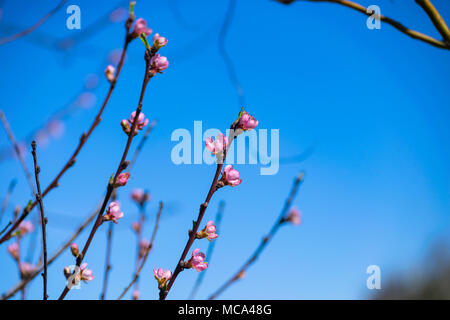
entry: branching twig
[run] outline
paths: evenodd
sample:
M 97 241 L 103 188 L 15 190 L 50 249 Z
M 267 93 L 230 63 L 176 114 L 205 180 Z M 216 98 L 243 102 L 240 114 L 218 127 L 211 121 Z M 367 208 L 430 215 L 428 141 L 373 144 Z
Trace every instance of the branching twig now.
M 40 168 L 37 163 L 36 144 L 35 140 L 32 143 L 32 152 L 34 164 L 34 168 L 36 184 L 37 188 L 36 200 L 39 204 L 40 213 L 41 219 L 42 241 L 43 251 L 43 265 L 44 271 L 42 275 L 43 277 L 43 300 L 47 300 L 48 296 L 47 293 L 47 243 L 46 230 L 47 218 L 45 217 L 40 185 L 39 178 Z
M 200 272 L 194 285 L 190 295 L 188 299 L 191 300 L 194 298 L 203 280 L 206 273 L 207 269 L 201 272 Z M 216 217 L 214 221 L 216 228 L 216 233 L 220 233 L 220 226 L 222 218 L 225 203 L 226 202 L 222 201 L 219 204 L 219 208 L 217 212 Z M 208 262 L 210 263 L 213 251 L 214 251 L 215 246 L 217 239 L 216 241 L 212 241 L 209 243 L 206 255 L 208 258 Z
M 153 245 L 159 225 L 160 218 L 163 208 L 163 202 L 160 202 L 159 209 L 158 214 L 157 212 L 156 220 L 149 245 L 143 257 L 138 269 L 137 269 L 135 274 L 132 280 L 124 290 L 118 298 L 117 300 L 121 300 L 128 291 L 132 286 L 138 279 L 141 272 L 145 264 L 149 254 L 153 246 Z
M 14 41 L 18 39 L 27 35 L 32 32 L 36 29 L 47 20 L 55 13 L 65 4 L 66 0 L 61 0 L 58 5 L 43 17 L 36 23 L 31 27 L 25 30 L 14 35 L 13 35 L 3 38 L 0 39 L 0 46 L 12 41 Z
M 235 275 L 226 282 L 207 299 L 211 300 L 214 299 L 224 291 L 232 284 L 243 276 L 244 272 L 256 261 L 261 253 L 276 233 L 281 225 L 285 222 L 286 216 L 288 211 L 291 206 L 300 185 L 303 180 L 304 174 L 302 171 L 295 179 L 291 190 L 289 196 L 286 200 L 279 217 L 268 234 L 264 237 L 259 245 L 252 255 L 244 264 L 235 274 Z
M 101 116 L 105 108 L 108 103 L 113 91 L 123 65 L 126 52 L 131 39 L 130 34 L 130 29 L 135 17 L 130 15 L 125 24 L 126 32 L 122 53 L 119 61 L 114 79 L 111 82 L 110 88 L 104 101 L 92 124 L 87 133 L 83 133 L 76 149 L 68 161 L 46 189 L 45 189 L 41 196 L 44 197 L 53 189 L 58 186 L 59 180 L 68 169 L 74 165 L 77 156 L 94 130 L 101 121 Z M 10 229 L 0 240 L 0 244 L 9 239 L 12 233 L 26 217 L 32 209 L 36 206 L 37 202 L 36 201 L 25 207 L 21 215 Z
M 392 26 L 401 32 L 413 38 L 424 42 L 436 47 L 449 50 L 450 48 L 450 43 L 443 41 L 437 39 L 420 32 L 410 29 L 405 26 L 401 23 L 395 20 L 390 18 L 383 15 L 379 15 L 379 19 L 384 22 Z M 367 12 L 367 8 L 355 2 L 348 0 L 301 0 L 299 1 L 322 2 L 327 2 L 339 4 L 349 8 L 353 9 L 362 13 L 368 16 L 372 16 L 373 14 L 371 11 Z M 435 25 L 438 20 L 435 20 L 439 15 L 436 9 L 435 9 L 432 20 Z M 277 0 L 280 2 L 285 4 L 289 4 L 295 1 Z M 440 18 L 439 27 L 443 27 L 442 21 L 444 19 Z M 422 6 L 419 2 L 430 2 L 428 1 L 423 1 L 419 0 L 418 4 Z M 442 31 L 438 27 L 438 31 L 441 32 Z M 426 10 L 429 15 L 431 14 Z
M 445 41 L 446 41 L 448 46 L 450 45 L 450 31 L 445 21 L 431 2 L 430 0 L 415 0 L 415 1 L 427 14 L 434 25 L 435 27 L 442 36 Z

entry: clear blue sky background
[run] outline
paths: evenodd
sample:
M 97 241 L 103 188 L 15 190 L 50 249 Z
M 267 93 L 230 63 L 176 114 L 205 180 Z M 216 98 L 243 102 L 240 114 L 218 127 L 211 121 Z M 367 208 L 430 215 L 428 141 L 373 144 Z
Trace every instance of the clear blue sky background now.
M 199 297 L 204 298 L 232 275 L 254 249 L 277 217 L 296 174 L 303 168 L 307 176 L 295 203 L 303 212 L 303 223 L 300 227 L 285 226 L 243 280 L 221 296 L 226 299 L 256 299 L 363 298 L 371 294 L 366 287 L 366 267 L 373 264 L 380 265 L 383 280 L 394 271 L 411 269 L 421 258 L 435 238 L 449 232 L 450 130 L 448 124 L 450 114 L 448 94 L 450 69 L 450 53 L 412 39 L 384 24 L 380 30 L 368 30 L 364 15 L 337 5 L 299 2 L 287 7 L 268 0 L 264 1 L 239 1 L 226 43 L 245 93 L 248 109 L 259 120 L 260 128 L 280 129 L 280 155 L 284 157 L 296 155 L 313 145 L 316 151 L 305 162 L 281 165 L 277 175 L 261 177 L 258 165 L 236 165 L 244 181 L 239 187 L 222 189 L 214 197 L 207 211 L 206 221 L 214 217 L 220 199 L 226 201 L 222 230 Z M 128 200 L 130 191 L 137 187 L 150 189 L 153 197 L 145 233 L 149 236 L 159 200 L 167 204 L 155 245 L 141 278 L 142 298 L 157 299 L 157 288 L 151 272 L 154 267 L 174 268 L 185 244 L 188 228 L 208 190 L 215 168 L 207 165 L 174 165 L 170 160 L 171 134 L 177 127 L 192 130 L 194 120 L 202 120 L 204 128 L 226 129 L 239 111 L 236 94 L 217 49 L 217 38 L 228 1 L 174 1 L 181 18 L 166 1 L 137 1 L 137 17 L 147 18 L 152 29 L 169 38 L 169 45 L 160 52 L 170 59 L 170 68 L 151 82 L 144 101 L 144 114 L 159 121 L 132 173 L 131 181 L 118 193 L 125 215 L 115 230 L 113 262 L 108 298 L 116 298 L 130 279 L 134 268 L 135 237 L 129 226 L 137 217 L 136 206 Z M 17 136 L 21 138 L 67 102 L 82 88 L 86 75 L 104 69 L 109 51 L 122 46 L 124 31 L 122 23 L 106 25 L 93 37 L 65 54 L 33 43 L 37 36 L 67 37 L 79 33 L 65 28 L 67 14 L 63 8 L 29 37 L 0 47 L 0 108 L 4 110 Z M 61 180 L 61 186 L 49 194 L 44 201 L 48 215 L 49 253 L 53 251 L 91 211 L 102 197 L 108 178 L 116 168 L 125 143 L 119 124 L 136 106 L 144 66 L 142 42 L 136 41 L 130 45 L 128 58 L 102 122 L 78 157 L 76 165 Z M 101 76 L 95 106 L 77 113 L 66 122 L 66 135 L 39 150 L 42 184 L 46 186 L 70 156 L 82 131 L 87 130 L 107 92 L 108 82 Z M 379 4 L 382 13 L 430 35 L 439 36 L 423 11 L 412 1 L 374 1 L 361 1 L 363 5 Z M 68 299 L 98 299 L 101 290 L 104 262 L 106 231 L 105 225 L 97 234 L 85 260 L 96 276 L 94 281 L 69 294 Z M 59 1 L 6 1 L 0 24 L 31 25 Z M 21 168 L 15 160 L 0 162 L 0 194 L 5 194 L 10 180 L 16 176 L 19 182 L 7 212 L 9 218 L 14 204 L 25 205 L 31 196 Z M 49 296 L 56 300 L 65 284 L 62 268 L 74 262 L 69 250 L 49 268 Z M 76 1 L 69 2 L 81 6 L 82 29 L 113 8 L 117 1 Z M 0 249 L 0 292 L 17 283 L 17 270 L 4 245 Z M 196 271 L 185 271 L 178 279 L 169 298 L 185 299 L 197 275 Z M 41 298 L 42 282 L 38 276 L 29 289 L 29 298 Z M 450 22 L 450 2 L 437 0 L 434 4 Z M 0 134 L 1 146 L 9 146 L 6 134 Z M 87 237 L 88 229 L 77 241 L 81 246 Z M 206 240 L 195 243 L 206 251 Z M 28 154 L 27 163 L 31 169 L 32 159 Z

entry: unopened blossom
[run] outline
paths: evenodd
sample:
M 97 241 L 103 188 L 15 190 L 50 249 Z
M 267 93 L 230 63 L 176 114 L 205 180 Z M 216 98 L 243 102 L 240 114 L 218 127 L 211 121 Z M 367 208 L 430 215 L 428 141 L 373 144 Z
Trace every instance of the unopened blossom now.
M 65 266 L 63 270 L 65 278 L 68 279 L 72 274 L 71 268 L 69 266 Z
M 208 264 L 205 260 L 205 254 L 201 252 L 199 248 L 197 248 L 192 252 L 192 256 L 190 260 L 186 263 L 186 267 L 188 268 L 192 268 L 199 272 L 200 272 L 208 268 Z
M 108 65 L 105 70 L 105 75 L 108 81 L 111 82 L 114 80 L 115 76 L 115 74 L 116 70 L 114 66 L 110 65 Z
M 150 241 L 146 239 L 143 239 L 139 241 L 139 251 L 138 255 L 140 259 L 141 258 L 144 257 L 146 253 L 150 248 Z
M 116 180 L 115 185 L 115 187 L 119 187 L 124 186 L 126 185 L 130 177 L 130 173 L 128 172 L 124 172 L 126 173 L 120 173 Z
M 153 37 L 153 48 L 156 50 L 158 50 L 166 45 L 168 42 L 167 38 L 160 36 L 159 33 L 156 33 Z
M 86 282 L 88 281 L 92 281 L 94 278 L 93 273 L 91 269 L 87 268 L 87 263 L 83 263 L 80 267 L 80 271 L 79 276 L 81 281 L 82 280 Z
M 19 244 L 18 242 L 14 242 L 8 246 L 8 252 L 15 260 L 19 260 L 20 258 L 20 249 Z
M 286 219 L 284 220 L 287 222 L 289 222 L 295 225 L 299 225 L 301 222 L 301 212 L 295 207 L 293 207 L 289 212 L 289 213 Z
M 240 279 L 244 278 L 246 274 L 245 271 L 240 271 L 237 276 L 237 277 L 235 278 Z
M 26 278 L 32 275 L 32 274 L 35 270 L 35 266 L 32 265 L 32 264 L 25 262 L 21 262 L 19 266 L 19 268 L 21 275 L 25 278 Z
M 132 294 L 133 301 L 134 300 L 139 300 L 140 294 L 139 290 L 134 290 Z
M 70 248 L 71 252 L 74 257 L 78 257 L 79 253 L 79 248 L 77 244 L 76 243 L 72 243 Z
M 134 189 L 131 194 L 130 197 L 140 205 L 142 205 L 146 202 L 150 200 L 150 194 L 142 189 Z
M 153 271 L 154 276 L 158 283 L 159 288 L 165 288 L 167 281 L 169 281 L 172 277 L 172 272 L 169 270 L 165 270 L 161 268 L 157 269 L 155 268 Z
M 206 138 L 205 143 L 205 147 L 214 154 L 219 154 L 225 150 L 227 146 L 228 142 L 228 140 L 225 136 L 224 134 L 220 133 L 214 139 L 211 137 Z
M 218 187 L 221 187 L 225 185 L 228 185 L 233 187 L 238 185 L 243 181 L 241 180 L 239 172 L 235 169 L 233 169 L 232 165 L 227 165 L 223 170 L 221 179 L 218 183 Z
M 159 53 L 155 54 L 151 60 L 151 67 L 150 72 L 154 75 L 157 73 L 162 73 L 163 70 L 167 69 L 169 65 L 169 61 L 168 60 L 165 56 L 161 56 Z
M 127 120 L 123 119 L 121 122 L 122 130 L 127 134 L 131 133 L 131 128 L 135 120 L 136 116 L 136 111 L 133 111 L 130 116 L 131 117 Z M 141 112 L 138 117 L 135 129 L 135 135 L 147 125 L 149 121 L 146 117 L 145 119 L 145 114 Z
M 133 222 L 132 224 L 132 228 L 136 233 L 140 233 L 141 229 L 141 224 L 138 222 Z
M 244 131 L 249 130 L 256 128 L 258 124 L 258 120 L 257 120 L 246 111 L 244 111 L 240 116 L 239 118 L 238 127 Z
M 33 226 L 32 222 L 28 221 L 22 221 L 19 225 L 18 229 L 19 231 L 20 236 L 22 236 L 33 231 L 34 230 L 34 226 Z
M 111 222 L 117 223 L 117 219 L 118 220 L 123 217 L 124 214 L 121 211 L 120 205 L 115 201 L 112 201 L 109 205 L 108 210 L 107 208 L 107 213 L 103 216 L 103 220 L 106 221 L 113 221 Z
M 216 234 L 216 226 L 215 226 L 213 221 L 209 221 L 206 225 L 201 231 L 197 233 L 198 238 L 203 239 L 203 238 L 207 238 L 210 241 L 217 238 L 218 236 L 218 234 Z
M 141 18 L 140 18 L 136 20 L 131 36 L 133 39 L 138 37 L 143 33 L 148 36 L 149 35 L 152 33 L 152 29 L 147 26 L 147 22 L 145 19 Z

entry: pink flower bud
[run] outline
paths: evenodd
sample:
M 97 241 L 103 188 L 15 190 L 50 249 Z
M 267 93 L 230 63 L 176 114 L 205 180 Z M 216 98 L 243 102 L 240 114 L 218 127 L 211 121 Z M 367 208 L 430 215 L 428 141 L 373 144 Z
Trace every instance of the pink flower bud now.
M 124 186 L 126 185 L 130 177 L 130 173 L 128 172 L 124 172 L 126 173 L 120 173 L 116 180 L 115 187 L 119 187 Z
M 136 20 L 133 31 L 131 35 L 131 36 L 133 39 L 138 37 L 144 32 L 147 36 L 151 34 L 152 33 L 152 29 L 147 27 L 147 22 L 145 19 L 141 18 L 140 18 Z
M 167 280 L 168 282 L 170 280 L 172 276 L 172 272 L 169 270 L 165 270 L 161 268 L 157 269 L 155 268 L 153 271 L 154 276 L 158 283 L 159 288 L 165 288 L 167 284 Z
M 35 270 L 35 266 L 32 265 L 32 264 L 25 262 L 21 262 L 19 266 L 20 274 L 21 272 L 22 277 L 26 278 L 30 277 Z
M 204 261 L 205 259 L 205 254 L 201 252 L 199 248 L 197 248 L 192 252 L 192 256 L 190 260 L 187 262 L 186 267 L 188 268 L 192 268 L 199 272 L 200 272 L 208 268 L 208 263 Z
M 141 258 L 144 257 L 146 253 L 150 248 L 150 241 L 146 239 L 143 239 L 139 241 L 139 251 L 138 255 L 140 259 Z
M 169 64 L 168 59 L 164 56 L 159 55 L 161 54 L 155 54 L 152 59 L 151 62 L 151 69 L 150 71 L 153 75 L 157 73 L 162 73 L 162 71 L 168 68 Z
M 200 239 L 206 238 L 210 241 L 217 238 L 218 236 L 218 234 L 216 234 L 216 226 L 215 226 L 213 221 L 209 221 L 206 225 L 204 229 L 197 233 L 197 234 Z
M 127 120 L 126 119 L 122 119 L 120 124 L 121 124 L 122 129 L 127 135 L 131 132 L 131 128 Z
M 146 192 L 142 189 L 134 189 L 131 194 L 131 199 L 132 199 L 138 203 L 139 205 L 143 205 L 146 202 L 150 200 L 150 194 Z
M 70 248 L 71 252 L 74 257 L 78 257 L 79 253 L 79 249 L 77 244 L 76 243 L 72 243 Z
M 133 222 L 132 224 L 132 228 L 136 233 L 140 233 L 141 229 L 141 224 L 138 222 Z
M 160 36 L 159 33 L 156 33 L 153 37 L 153 46 L 155 50 L 158 50 L 163 47 L 168 43 L 168 40 L 164 37 Z
M 258 120 L 257 120 L 246 111 L 244 111 L 240 116 L 238 125 L 243 131 L 250 130 L 256 128 L 258 124 Z
M 92 281 L 94 278 L 93 273 L 91 269 L 87 268 L 87 263 L 83 263 L 80 267 L 80 272 L 79 277 L 80 275 L 80 280 L 82 280 L 86 282 L 88 281 Z
M 63 270 L 65 278 L 68 279 L 72 274 L 71 268 L 67 266 L 63 269 Z
M 34 226 L 33 226 L 32 222 L 28 221 L 22 221 L 19 225 L 18 230 L 19 228 L 19 235 L 22 236 L 33 231 L 34 230 Z
M 228 139 L 221 133 L 216 136 L 215 140 L 211 137 L 206 138 L 205 143 L 206 148 L 214 154 L 218 154 L 224 151 L 225 150 L 228 143 Z
M 17 242 L 15 242 L 8 246 L 8 252 L 15 260 L 19 260 L 20 258 L 20 250 L 19 243 Z
M 242 181 L 242 179 L 240 179 L 240 175 L 238 171 L 235 169 L 233 169 L 232 165 L 227 165 L 223 170 L 222 177 L 220 181 L 221 183 L 222 181 L 223 185 L 228 185 L 233 187 L 239 185 Z
M 289 212 L 289 213 L 286 219 L 284 220 L 287 222 L 289 222 L 295 225 L 297 225 L 301 224 L 301 212 L 295 207 L 293 207 Z
M 105 70 L 105 75 L 107 79 L 110 83 L 114 80 L 115 76 L 116 69 L 111 65 L 108 65 Z
M 134 290 L 132 294 L 133 301 L 134 300 L 139 300 L 140 294 L 139 290 Z
M 123 216 L 124 215 L 119 205 L 116 201 L 112 201 L 109 205 L 108 210 L 107 208 L 107 213 L 103 216 L 103 220 L 106 221 L 113 221 L 111 222 L 117 223 L 117 220 L 121 219 Z
M 130 117 L 127 121 L 122 119 L 121 124 L 122 128 L 125 133 L 128 134 L 131 132 L 131 128 L 135 120 L 136 115 L 136 111 L 133 111 L 130 116 Z M 135 136 L 138 132 L 138 131 L 143 129 L 148 124 L 149 120 L 145 118 L 145 114 L 141 112 L 138 117 L 135 129 Z

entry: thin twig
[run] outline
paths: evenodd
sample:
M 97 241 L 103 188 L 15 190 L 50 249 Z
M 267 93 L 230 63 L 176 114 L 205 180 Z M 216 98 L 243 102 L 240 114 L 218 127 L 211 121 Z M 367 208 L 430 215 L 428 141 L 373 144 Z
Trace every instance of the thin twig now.
M 121 300 L 128 291 L 132 286 L 138 279 L 141 272 L 147 260 L 149 254 L 153 246 L 153 245 L 159 225 L 160 218 L 163 208 L 163 202 L 161 201 L 159 206 L 159 210 L 156 217 L 156 222 L 154 227 L 149 245 L 146 251 L 139 267 L 136 271 L 136 272 L 132 280 L 124 290 L 118 298 L 117 300 Z
M 380 14 L 379 17 L 380 20 L 392 26 L 401 32 L 413 38 L 424 42 L 436 47 L 449 50 L 450 48 L 450 44 L 432 37 L 425 34 L 408 28 L 401 23 L 395 20 Z M 367 8 L 355 2 L 347 0 L 301 0 L 299 1 L 320 2 L 328 2 L 342 5 L 360 12 L 367 16 L 372 16 L 373 12 L 367 10 Z M 287 4 L 294 2 L 295 1 L 286 1 L 278 0 L 279 2 Z
M 101 300 L 105 300 L 106 293 L 107 291 L 107 287 L 109 275 L 111 268 L 111 262 L 112 242 L 112 238 L 114 226 L 114 223 L 110 223 L 109 226 L 107 234 L 107 240 L 106 255 L 105 268 L 103 286 L 102 293 L 100 297 Z
M 14 35 L 13 35 L 3 38 L 0 39 L 0 46 L 5 44 L 16 40 L 27 35 L 32 32 L 36 29 L 47 20 L 55 13 L 65 4 L 66 0 L 61 0 L 57 6 L 49 12 L 36 23 L 34 25 L 27 29 Z
M 114 79 L 111 82 L 109 90 L 105 99 L 90 128 L 87 133 L 83 133 L 76 149 L 68 161 L 42 194 L 43 198 L 53 189 L 58 186 L 59 180 L 66 171 L 75 164 L 76 158 L 79 153 L 94 130 L 97 127 L 101 120 L 101 116 L 111 96 L 123 65 L 126 52 L 131 39 L 130 34 L 130 29 L 134 19 L 134 16 L 130 16 L 125 23 L 126 33 L 123 48 Z M 0 240 L 0 244 L 9 239 L 12 233 L 27 216 L 37 203 L 35 200 L 34 202 L 25 207 L 21 215 L 10 229 Z
M 203 270 L 205 271 L 200 272 L 194 285 L 190 295 L 188 299 L 191 300 L 194 298 L 200 287 L 206 273 L 207 269 Z M 220 230 L 219 230 L 222 218 L 223 212 L 225 205 L 225 201 L 220 201 L 219 206 L 214 222 L 216 227 L 216 233 L 220 233 Z M 215 246 L 217 239 L 216 241 L 212 241 L 209 243 L 206 255 L 208 258 L 208 263 L 210 263 L 211 259 Z
M 152 76 L 149 71 L 150 67 L 150 60 L 154 54 L 153 50 L 146 50 L 145 55 L 145 73 L 138 105 L 135 112 L 135 121 L 133 121 L 124 151 L 114 177 L 108 181 L 106 194 L 104 198 L 102 206 L 98 213 L 97 218 L 82 251 L 76 260 L 76 266 L 79 268 L 89 248 L 95 234 L 97 230 L 103 222 L 103 213 L 115 188 L 116 182 L 121 172 L 125 170 L 129 163 L 126 159 L 129 150 L 134 137 L 140 113 L 141 113 L 143 100 L 147 85 Z M 58 300 L 63 300 L 69 291 L 70 290 L 66 285 Z
M 415 0 L 416 3 L 425 11 L 436 28 L 448 45 L 450 45 L 450 31 L 445 21 L 431 2 L 430 0 Z
M 269 242 L 277 232 L 280 226 L 284 224 L 288 212 L 297 193 L 299 186 L 303 182 L 304 174 L 302 171 L 295 179 L 289 195 L 285 202 L 285 203 L 278 218 L 268 234 L 263 238 L 261 242 L 257 248 L 251 256 L 237 272 L 226 282 L 207 299 L 212 300 L 216 298 L 232 284 L 243 276 L 244 272 L 256 261 L 261 253 L 265 248 Z
M 44 271 L 42 275 L 43 277 L 43 300 L 48 300 L 47 289 L 47 244 L 46 229 L 47 219 L 45 216 L 43 203 L 41 193 L 41 189 L 39 179 L 40 168 L 37 163 L 36 144 L 35 140 L 32 143 L 32 152 L 34 164 L 34 168 L 36 184 L 37 188 L 36 200 L 39 204 L 40 213 L 41 219 L 42 241 L 43 251 L 43 263 Z
M 8 189 L 3 201 L 2 206 L 0 210 L 0 224 L 2 220 L 2 219 L 9 202 L 9 200 L 17 183 L 17 179 L 12 179 L 8 187 Z M 0 232 L 0 236 L 2 233 L 3 232 Z

